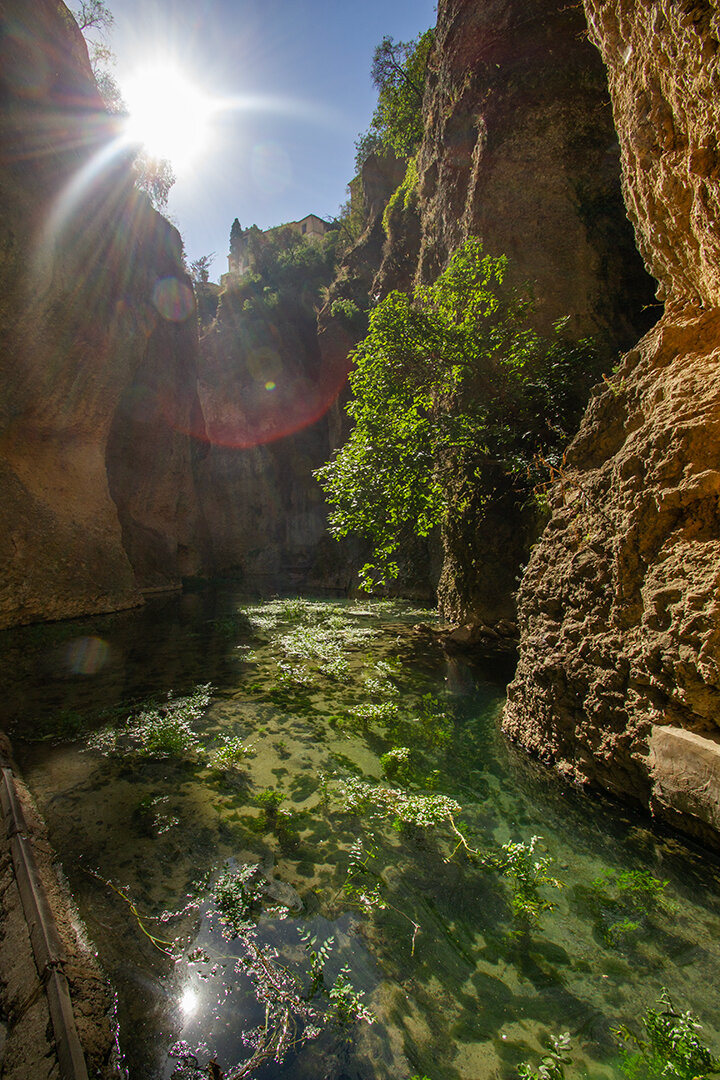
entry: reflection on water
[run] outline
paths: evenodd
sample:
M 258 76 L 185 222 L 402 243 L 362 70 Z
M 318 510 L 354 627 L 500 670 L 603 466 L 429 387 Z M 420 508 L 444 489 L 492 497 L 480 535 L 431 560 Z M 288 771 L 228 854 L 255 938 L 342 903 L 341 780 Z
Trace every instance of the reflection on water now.
M 566 789 L 501 738 L 497 722 L 508 672 L 445 657 L 412 623 L 429 618 L 399 604 L 357 606 L 306 601 L 254 603 L 210 592 L 155 601 L 142 611 L 3 634 L 4 715 L 22 770 L 43 812 L 87 929 L 119 994 L 121 1042 L 131 1079 L 207 1076 L 211 1058 L 224 1072 L 251 1055 L 242 1036 L 265 1019 L 258 969 L 287 982 L 319 1017 L 320 1034 L 257 1073 L 268 1077 L 432 1078 L 458 1080 L 514 1075 L 518 1061 L 536 1061 L 550 1034 L 570 1030 L 577 1069 L 598 1076 L 619 1076 L 611 1026 L 637 1020 L 667 986 L 676 1003 L 701 1015 L 707 1042 L 719 1049 L 720 1007 L 709 991 L 720 975 L 720 897 L 718 864 L 625 810 Z M 537 919 L 523 922 L 517 877 L 498 869 L 513 843 L 528 843 L 539 835 L 535 852 L 564 887 L 539 886 Z M 376 1022 L 323 1027 L 323 1017 L 337 1007 L 344 979 Z M 648 872 L 662 884 L 651 897 L 647 878 L 627 872 Z M 295 1016 L 299 1041 L 312 1020 Z

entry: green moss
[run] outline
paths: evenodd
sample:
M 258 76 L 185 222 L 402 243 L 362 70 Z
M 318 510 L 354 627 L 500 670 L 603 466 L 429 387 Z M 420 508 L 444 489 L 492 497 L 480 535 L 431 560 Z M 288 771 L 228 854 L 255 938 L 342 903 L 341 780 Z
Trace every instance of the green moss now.
M 389 235 L 391 217 L 400 209 L 406 212 L 414 202 L 419 181 L 416 158 L 411 156 L 408 161 L 404 179 L 389 200 L 383 214 L 383 227 L 386 235 Z

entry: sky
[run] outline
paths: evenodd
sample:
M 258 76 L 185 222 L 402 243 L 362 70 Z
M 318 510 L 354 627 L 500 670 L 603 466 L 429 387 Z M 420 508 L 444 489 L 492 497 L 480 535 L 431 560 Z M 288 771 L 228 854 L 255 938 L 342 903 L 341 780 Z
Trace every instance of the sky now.
M 209 97 L 224 104 L 214 117 L 208 145 L 192 165 L 180 171 L 170 194 L 167 213 L 183 234 L 188 262 L 214 252 L 211 281 L 226 271 L 230 228 L 236 216 L 243 227 L 256 224 L 263 229 L 313 213 L 325 218 L 333 217 L 347 197 L 347 185 L 354 173 L 355 139 L 368 127 L 377 98 L 370 75 L 373 50 L 385 34 L 406 42 L 436 23 L 436 0 L 363 0 L 362 5 L 343 0 L 106 0 L 115 20 L 105 40 L 116 56 L 115 76 L 121 89 L 140 70 L 170 59 Z

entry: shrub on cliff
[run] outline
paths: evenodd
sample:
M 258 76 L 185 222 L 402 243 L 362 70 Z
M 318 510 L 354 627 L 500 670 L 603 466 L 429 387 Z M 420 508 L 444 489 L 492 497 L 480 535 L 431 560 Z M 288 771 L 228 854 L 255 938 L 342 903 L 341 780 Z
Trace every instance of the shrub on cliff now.
M 252 225 L 248 237 L 248 253 L 252 269 L 239 281 L 230 284 L 220 299 L 219 314 L 226 314 L 229 308 L 239 311 L 262 313 L 279 306 L 289 311 L 302 310 L 314 320 L 316 308 L 320 302 L 322 290 L 329 285 L 334 276 L 337 260 L 337 231 L 331 230 L 320 240 L 308 241 L 288 226 L 280 226 L 266 233 Z
M 396 290 L 371 311 L 369 332 L 353 353 L 355 368 L 350 378 L 353 396 L 346 409 L 356 424 L 346 444 L 316 474 L 331 504 L 330 530 L 337 538 L 358 532 L 372 542 L 375 560 L 364 567 L 361 577 L 366 588 L 398 574 L 394 557 L 409 529 L 424 537 L 443 521 L 449 510 L 451 480 L 461 473 L 486 497 L 491 498 L 496 490 L 498 466 L 519 501 L 527 499 L 538 479 L 537 459 L 556 457 L 576 426 L 590 386 L 600 377 L 599 359 L 591 341 L 572 342 L 563 336 L 564 322 L 558 323 L 552 336 L 544 338 L 528 326 L 529 302 L 503 287 L 507 259 L 484 254 L 479 240 L 470 239 L 456 253 L 447 269 L 433 285 L 417 287 L 412 297 Z
M 423 122 L 422 107 L 430 53 L 434 42 L 434 31 L 430 29 L 411 42 L 396 42 L 387 35 L 375 49 L 371 73 L 374 84 L 378 90 L 378 102 L 368 130 L 356 142 L 356 161 L 358 172 L 371 153 L 385 154 L 391 152 L 402 158 L 415 153 L 423 136 Z

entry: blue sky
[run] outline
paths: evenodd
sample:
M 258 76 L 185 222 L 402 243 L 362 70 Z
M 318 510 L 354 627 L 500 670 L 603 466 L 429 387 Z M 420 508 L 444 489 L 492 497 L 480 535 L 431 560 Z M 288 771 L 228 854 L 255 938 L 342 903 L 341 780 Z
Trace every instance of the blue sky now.
M 230 226 L 236 216 L 244 227 L 255 222 L 262 229 L 313 212 L 331 218 L 346 197 L 346 186 L 354 171 L 355 139 L 368 125 L 377 97 L 369 75 L 373 50 L 385 34 L 406 41 L 436 23 L 436 0 L 363 0 L 363 4 L 329 0 L 107 0 L 115 21 L 107 40 L 117 57 L 116 75 L 120 86 L 135 68 L 169 54 L 211 97 L 241 101 L 237 107 L 224 110 L 215 123 L 211 144 L 202 159 L 176 181 L 167 210 L 182 232 L 189 260 L 216 251 L 211 276 L 214 281 L 225 271 Z

